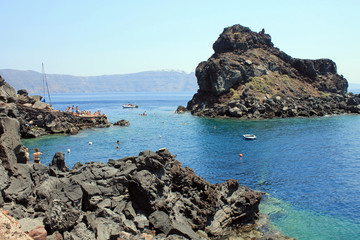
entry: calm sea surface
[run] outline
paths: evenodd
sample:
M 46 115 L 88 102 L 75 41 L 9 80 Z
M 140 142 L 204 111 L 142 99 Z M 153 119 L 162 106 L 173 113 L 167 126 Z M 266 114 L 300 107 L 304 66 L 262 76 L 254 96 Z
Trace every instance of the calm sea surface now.
M 30 150 L 31 157 L 36 146 L 44 153 L 41 159 L 42 163 L 48 165 L 56 151 L 66 152 L 66 163 L 70 168 L 77 162 L 101 161 L 105 163 L 110 159 L 118 159 L 128 156 L 136 156 L 143 150 L 157 150 L 166 146 L 186 166 L 193 168 L 196 173 L 212 183 L 218 183 L 230 178 L 237 179 L 241 184 L 269 193 L 261 205 L 261 211 L 269 214 L 275 227 L 289 236 L 299 239 L 360 239 L 360 115 L 348 115 L 313 118 L 281 119 L 251 121 L 245 120 L 211 119 L 194 117 L 189 114 L 176 115 L 174 111 L 178 105 L 186 105 L 193 93 L 122 93 L 98 94 L 59 94 L 52 96 L 53 105 L 56 109 L 65 110 L 67 106 L 79 106 L 80 110 L 101 111 L 107 115 L 110 122 L 126 119 L 130 121 L 130 126 L 125 128 L 113 126 L 109 128 L 85 130 L 74 136 L 60 135 L 47 136 L 37 139 L 27 139 L 22 141 Z M 253 133 L 259 138 L 254 141 L 244 141 L 242 135 L 247 133 Z M 139 109 L 123 109 L 121 105 L 128 102 L 139 104 Z M 116 150 L 116 140 L 120 141 L 120 150 Z M 140 116 L 145 110 L 148 116 Z M 67 154 L 67 149 L 71 149 L 71 153 Z M 244 157 L 239 157 L 240 152 Z

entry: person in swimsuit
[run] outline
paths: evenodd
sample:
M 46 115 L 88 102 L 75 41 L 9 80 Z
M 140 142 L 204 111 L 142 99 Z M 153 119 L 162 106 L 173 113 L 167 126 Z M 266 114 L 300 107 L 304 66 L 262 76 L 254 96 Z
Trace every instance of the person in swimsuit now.
M 33 159 L 34 163 L 40 163 L 40 155 L 42 155 L 41 151 L 40 153 L 38 149 L 38 148 L 33 149 L 35 150 L 35 153 L 33 153 Z
M 27 151 L 29 151 L 27 147 L 26 149 L 26 153 L 25 151 L 26 158 L 26 162 L 29 162 L 29 152 Z

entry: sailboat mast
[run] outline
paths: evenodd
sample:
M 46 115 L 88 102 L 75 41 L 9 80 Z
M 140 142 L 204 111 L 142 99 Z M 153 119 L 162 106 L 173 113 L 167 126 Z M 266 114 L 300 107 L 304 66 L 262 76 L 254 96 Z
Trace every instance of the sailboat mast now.
M 44 94 L 44 99 L 46 94 L 45 89 L 45 85 L 46 83 L 46 87 L 48 95 L 50 106 L 52 106 L 52 104 L 49 90 L 48 86 L 47 77 L 45 73 L 44 66 L 43 62 L 42 65 L 43 78 Z
M 44 101 L 45 103 L 45 98 L 46 94 L 45 89 L 45 76 L 44 65 L 42 62 L 42 71 L 43 85 L 43 95 Z

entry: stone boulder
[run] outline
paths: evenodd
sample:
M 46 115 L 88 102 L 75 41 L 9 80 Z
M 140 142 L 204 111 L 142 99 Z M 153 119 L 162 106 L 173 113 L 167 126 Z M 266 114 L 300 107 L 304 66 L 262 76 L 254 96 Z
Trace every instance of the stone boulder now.
M 43 102 L 39 101 L 37 101 L 31 106 L 34 108 L 38 109 L 43 110 L 47 108 L 47 104 Z
M 114 123 L 113 125 L 117 126 L 126 127 L 130 125 L 130 122 L 126 120 L 122 119 L 123 120 L 120 120 Z
M 20 95 L 24 96 L 28 96 L 28 91 L 25 89 L 21 89 L 17 91 L 17 94 Z
M 50 176 L 61 177 L 65 174 L 62 173 L 70 171 L 69 170 L 69 169 L 65 164 L 65 154 L 61 152 L 56 152 L 51 163 L 49 165 L 49 171 Z
M 175 112 L 176 113 L 180 114 L 184 113 L 188 111 L 186 107 L 179 105 L 181 106 L 178 106 Z
M 17 97 L 15 89 L 11 86 L 3 79 L 1 75 L 0 76 L 0 102 L 15 102 L 16 97 Z
M 47 238 L 47 232 L 44 227 L 43 225 L 38 225 L 40 226 L 37 226 L 29 232 L 29 236 L 34 240 L 46 240 Z
M 0 153 L 2 165 L 6 169 L 10 171 L 14 171 L 14 164 L 18 162 L 21 163 L 26 163 L 27 161 L 25 153 L 25 147 L 21 143 L 20 138 L 20 134 L 19 123 L 16 119 L 7 117 L 0 117 Z

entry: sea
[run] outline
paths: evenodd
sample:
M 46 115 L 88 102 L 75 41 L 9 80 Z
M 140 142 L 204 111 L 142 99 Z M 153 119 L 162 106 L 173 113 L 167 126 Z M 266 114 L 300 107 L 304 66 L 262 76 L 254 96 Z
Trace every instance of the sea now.
M 183 165 L 191 168 L 200 176 L 211 183 L 220 183 L 228 179 L 237 179 L 241 185 L 245 185 L 253 189 L 267 193 L 259 207 L 262 212 L 269 215 L 271 222 L 271 229 L 279 230 L 286 235 L 298 239 L 360 239 L 360 115 L 345 115 L 320 117 L 259 120 L 216 119 L 196 117 L 188 113 L 175 115 L 176 108 L 180 105 L 186 105 L 194 93 L 190 92 L 174 93 L 129 93 L 120 92 L 112 93 L 52 94 L 52 104 L 56 110 L 64 110 L 69 106 L 78 106 L 80 110 L 85 110 L 94 112 L 100 110 L 108 116 L 108 120 L 113 123 L 124 118 L 130 122 L 130 127 L 112 126 L 108 128 L 102 128 L 83 130 L 76 135 L 54 135 L 33 139 L 23 139 L 23 144 L 30 149 L 30 157 L 37 146 L 42 153 L 41 163 L 48 165 L 56 152 L 64 152 L 66 164 L 71 168 L 76 162 L 106 162 L 110 159 L 119 159 L 129 156 L 137 156 L 141 151 L 148 150 L 156 151 L 161 148 L 167 148 Z M 122 108 L 122 104 L 135 103 L 140 107 L 133 110 Z M 255 134 L 258 139 L 251 141 L 242 139 L 244 134 Z M 117 151 L 117 140 L 121 142 Z

